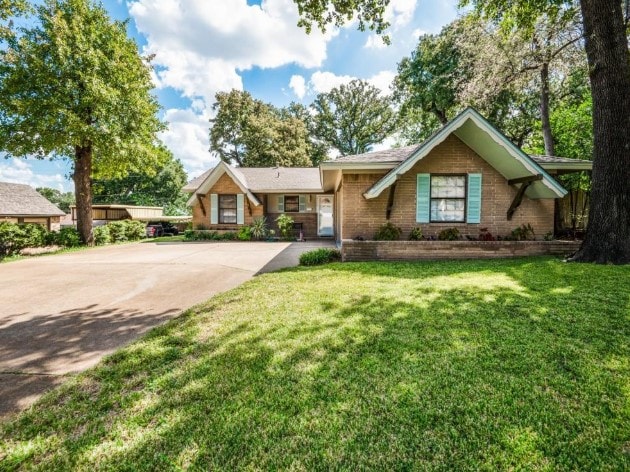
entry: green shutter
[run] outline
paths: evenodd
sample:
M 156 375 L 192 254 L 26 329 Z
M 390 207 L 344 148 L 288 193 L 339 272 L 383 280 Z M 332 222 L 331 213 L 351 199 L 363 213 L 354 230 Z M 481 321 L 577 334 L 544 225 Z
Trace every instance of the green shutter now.
M 210 207 L 211 205 L 210 214 L 210 223 L 213 224 L 218 224 L 218 195 L 216 194 L 211 194 L 210 197 Z
M 237 224 L 241 225 L 244 224 L 244 195 L 242 194 L 237 194 Z
M 430 223 L 430 174 L 417 174 L 417 187 L 416 218 L 416 223 Z
M 280 213 L 284 213 L 284 195 L 278 195 L 277 198 L 277 212 Z
M 467 215 L 467 223 L 479 224 L 481 221 L 481 212 L 482 174 L 468 174 Z
M 299 212 L 306 212 L 306 195 L 299 195 Z

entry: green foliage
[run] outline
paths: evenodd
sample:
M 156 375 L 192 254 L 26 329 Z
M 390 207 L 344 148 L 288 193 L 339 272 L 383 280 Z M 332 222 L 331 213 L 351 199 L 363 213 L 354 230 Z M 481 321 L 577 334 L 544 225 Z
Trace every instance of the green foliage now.
M 306 125 L 298 116 L 278 109 L 272 105 L 253 98 L 248 92 L 233 90 L 229 92 L 220 92 L 215 95 L 216 101 L 213 106 L 216 116 L 211 121 L 210 137 L 211 149 L 216 152 L 223 161 L 245 167 L 266 167 L 273 166 L 296 167 L 307 167 L 312 165 L 309 154 L 311 144 Z
M 0 258 L 14 255 L 19 253 L 23 249 L 29 246 L 29 238 L 22 225 L 4 221 L 0 223 Z
M 374 240 L 388 241 L 399 240 L 402 234 L 402 229 L 394 225 L 390 222 L 387 222 L 378 228 L 378 229 L 374 236 Z
M 62 192 L 57 189 L 46 187 L 35 188 L 38 192 L 61 210 L 66 213 L 70 213 L 70 206 L 75 204 L 75 198 L 74 193 L 70 192 Z
M 252 232 L 251 227 L 247 226 L 241 227 L 237 234 L 237 238 L 242 241 L 251 241 L 252 237 Z
M 364 81 L 355 79 L 348 84 L 333 88 L 330 92 L 319 94 L 311 107 L 315 112 L 314 118 L 314 133 L 317 138 L 339 151 L 343 155 L 358 154 L 370 151 L 372 145 L 380 143 L 394 132 L 398 124 L 397 115 L 393 109 L 390 98 L 382 96 L 379 89 Z
M 28 0 L 4 0 L 0 2 L 0 41 L 8 39 L 14 35 L 14 29 L 12 19 L 16 16 L 25 14 L 31 9 Z
M 445 241 L 455 241 L 460 239 L 461 237 L 460 231 L 456 228 L 449 228 L 442 230 L 438 235 L 438 240 Z
M 341 260 L 341 254 L 339 250 L 330 248 L 319 248 L 301 254 L 299 258 L 299 264 L 303 266 L 312 266 L 324 264 Z
M 535 233 L 533 227 L 529 224 L 524 224 L 512 230 L 511 235 L 511 239 L 518 241 L 522 241 L 533 240 L 535 239 Z
M 219 233 L 219 232 L 211 230 L 186 230 L 184 233 L 184 240 L 189 241 L 223 241 L 221 240 L 230 241 L 240 239 L 240 233 L 228 232 Z
M 146 237 L 146 224 L 140 221 L 124 220 L 125 226 L 125 234 L 128 241 L 134 241 L 142 239 Z
M 293 226 L 294 220 L 289 215 L 285 214 L 281 214 L 275 220 L 278 228 L 280 232 L 281 237 L 286 240 L 294 239 L 293 230 Z
M 186 215 L 190 211 L 186 206 L 187 196 L 180 190 L 187 184 L 187 175 L 181 162 L 173 157 L 172 153 L 165 146 L 161 145 L 155 148 L 155 153 L 160 156 L 137 172 L 127 174 L 121 177 L 112 179 L 95 179 L 93 183 L 93 203 L 108 204 L 124 204 L 144 206 L 163 206 L 167 215 Z
M 55 233 L 55 237 L 54 241 L 56 245 L 67 247 L 77 247 L 82 245 L 82 241 L 77 229 L 73 227 L 63 227 L 59 232 Z
M 103 226 L 98 226 L 93 229 L 94 243 L 98 246 L 109 244 L 111 241 L 109 226 L 107 225 L 101 225 Z
M 263 216 L 264 217 L 258 217 L 254 219 L 250 227 L 252 237 L 257 240 L 262 240 L 266 238 L 268 233 L 267 219 Z
M 415 241 L 419 241 L 424 239 L 423 233 L 421 227 L 416 227 L 411 230 L 409 237 L 409 240 Z

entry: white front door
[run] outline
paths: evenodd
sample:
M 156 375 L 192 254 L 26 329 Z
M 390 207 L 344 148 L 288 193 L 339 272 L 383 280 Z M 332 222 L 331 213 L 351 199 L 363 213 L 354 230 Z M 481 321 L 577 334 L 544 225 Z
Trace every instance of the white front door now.
M 333 216 L 334 198 L 332 195 L 318 195 L 317 198 L 318 222 L 318 236 L 334 236 L 334 220 Z

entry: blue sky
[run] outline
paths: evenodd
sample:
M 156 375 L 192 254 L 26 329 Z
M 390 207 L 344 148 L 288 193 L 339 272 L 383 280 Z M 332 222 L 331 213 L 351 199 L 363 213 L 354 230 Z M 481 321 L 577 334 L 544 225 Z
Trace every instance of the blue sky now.
M 309 35 L 296 26 L 297 12 L 292 0 L 104 0 L 103 4 L 115 19 L 129 19 L 128 32 L 136 41 L 142 53 L 155 53 L 155 93 L 162 107 L 162 116 L 169 126 L 160 138 L 182 162 L 190 177 L 196 176 L 216 163 L 216 159 L 209 151 L 208 137 L 214 93 L 234 88 L 247 90 L 255 97 L 282 107 L 294 101 L 309 105 L 318 93 L 355 78 L 365 79 L 387 92 L 400 58 L 410 54 L 420 34 L 437 32 L 457 15 L 456 0 L 391 0 L 387 15 L 392 25 L 389 32 L 393 45 L 385 46 L 373 33 L 356 31 L 356 23 L 322 33 L 316 30 Z M 0 160 L 0 180 L 52 187 L 68 191 L 73 189 L 71 180 L 67 179 L 72 169 L 67 161 Z

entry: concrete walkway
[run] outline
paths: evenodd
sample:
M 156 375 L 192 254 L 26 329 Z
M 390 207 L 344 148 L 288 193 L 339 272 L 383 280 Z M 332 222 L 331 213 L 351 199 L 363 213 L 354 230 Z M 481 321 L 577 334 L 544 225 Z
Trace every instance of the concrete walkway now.
M 45 392 L 71 375 L 93 366 L 104 356 L 127 344 L 152 328 L 167 321 L 191 306 L 206 300 L 215 294 L 236 287 L 257 274 L 296 265 L 302 252 L 333 243 L 276 243 L 256 242 L 174 243 L 140 243 L 100 248 L 59 255 L 54 255 L 0 264 L 0 419 L 25 408 Z

